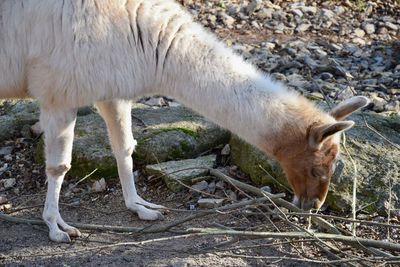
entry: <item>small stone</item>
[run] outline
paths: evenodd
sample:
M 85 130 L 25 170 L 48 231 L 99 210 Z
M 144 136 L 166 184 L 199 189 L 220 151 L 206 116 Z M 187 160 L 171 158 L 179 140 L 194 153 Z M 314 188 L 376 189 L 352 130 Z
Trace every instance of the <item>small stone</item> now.
M 365 31 L 359 28 L 356 28 L 354 31 L 355 36 L 359 37 L 360 38 L 364 37 L 365 35 Z
M 228 194 L 228 196 L 231 201 L 237 201 L 238 198 L 236 193 L 234 191 L 230 191 Z
M 247 13 L 250 15 L 255 11 L 259 9 L 260 9 L 262 2 L 262 0 L 252 0 L 248 5 L 246 9 Z
M 221 155 L 222 155 L 226 156 L 230 154 L 231 148 L 230 150 L 230 145 L 228 144 L 227 143 L 221 151 Z
M 6 211 L 11 210 L 12 206 L 12 204 L 4 204 L 0 206 L 0 210 L 2 211 Z
M 300 17 L 304 17 L 302 16 L 304 15 L 302 11 L 298 9 L 293 9 L 292 11 L 291 9 L 291 13 L 292 13 L 296 16 Z
M 400 88 L 390 88 L 392 89 L 388 89 L 387 92 L 388 93 L 392 95 L 400 94 Z
M 219 16 L 222 21 L 228 28 L 232 28 L 234 23 L 235 23 L 236 20 L 232 17 L 225 13 L 221 13 L 223 12 L 219 13 Z
M 230 16 L 235 15 L 239 12 L 239 7 L 236 5 L 232 5 L 234 4 L 230 5 L 229 5 L 226 10 L 227 12 Z
M 1 147 L 0 150 L 0 156 L 3 156 L 11 154 L 12 150 L 12 147 L 8 146 L 4 147 Z
M 4 160 L 8 162 L 11 162 L 13 159 L 11 155 L 12 154 L 7 154 L 9 155 L 4 155 Z
M 385 26 L 390 29 L 396 31 L 398 30 L 398 26 L 394 24 L 391 22 L 387 21 L 386 23 L 385 21 Z
M 270 193 L 272 192 L 271 187 L 267 186 L 264 186 L 260 188 L 260 190 Z
M 0 196 L 0 205 L 4 204 L 8 202 L 8 199 L 4 196 Z
M 104 178 L 99 179 L 101 180 L 95 181 L 92 185 L 92 191 L 95 192 L 102 192 L 106 190 L 107 186 L 106 182 Z
M 381 112 L 385 110 L 385 106 L 387 102 L 382 98 L 378 96 L 375 94 L 371 94 L 371 98 L 370 98 L 372 103 L 374 104 L 373 109 L 374 111 Z
M 333 74 L 332 74 L 328 72 L 324 72 L 320 74 L 320 78 L 323 80 L 329 80 L 333 78 Z
M 35 124 L 30 127 L 30 132 L 31 130 L 32 135 L 36 137 L 43 133 L 43 131 L 41 127 L 40 122 L 36 122 Z
M 378 34 L 380 34 L 384 35 L 388 33 L 388 29 L 384 27 L 380 27 L 378 30 Z
M 207 182 L 208 181 L 203 180 L 203 181 L 197 183 L 190 187 L 193 189 L 199 191 L 204 191 L 209 188 L 207 187 L 209 186 Z
M 265 42 L 264 44 L 263 42 L 263 45 L 266 49 L 271 50 L 275 49 L 276 45 L 273 43 L 269 42 Z
M 373 34 L 375 31 L 375 25 L 370 23 L 365 23 L 367 24 L 363 24 L 363 28 L 366 33 L 369 34 Z
M 14 178 L 8 178 L 10 179 L 6 179 L 2 180 L 3 185 L 5 189 L 8 189 L 13 187 L 16 183 L 16 179 Z
M 314 52 L 319 59 L 321 59 L 327 57 L 328 53 L 323 50 L 324 49 L 318 48 L 314 50 Z
M 201 198 L 203 199 L 199 199 L 198 202 L 199 208 L 210 209 L 214 208 L 219 207 L 221 206 L 224 200 L 225 199 L 219 199 L 205 198 Z
M 328 9 L 322 9 L 321 14 L 322 17 L 328 20 L 332 19 L 335 15 L 336 14 L 332 11 Z
M 385 108 L 387 111 L 400 112 L 400 101 L 396 100 L 394 101 L 393 101 L 387 104 Z
M 357 37 L 356 37 L 352 39 L 353 43 L 363 46 L 366 44 L 365 40 L 361 38 Z
M 157 107 L 165 106 L 166 104 L 166 103 L 163 97 L 154 97 L 153 99 L 153 97 L 143 103 L 149 106 L 159 106 Z
M 342 6 L 336 6 L 334 10 L 334 12 L 338 15 L 339 15 L 345 12 L 347 10 Z
M 308 30 L 312 25 L 308 23 L 303 23 L 301 24 L 296 27 L 296 32 L 304 32 Z
M 185 267 L 189 266 L 189 262 L 188 264 L 187 262 L 180 260 L 177 261 L 170 264 L 172 265 L 169 266 L 174 267 Z
M 209 193 L 213 194 L 215 192 L 216 188 L 216 183 L 213 181 L 208 184 L 208 189 Z
M 274 9 L 270 8 L 263 8 L 256 13 L 257 18 L 263 20 L 267 19 L 271 19 L 273 15 L 274 11 Z
M 217 189 L 225 189 L 225 183 L 222 181 L 218 181 L 215 186 L 216 186 Z
M 317 11 L 317 7 L 313 6 L 301 6 L 300 8 L 302 12 L 306 13 L 310 15 L 314 15 Z

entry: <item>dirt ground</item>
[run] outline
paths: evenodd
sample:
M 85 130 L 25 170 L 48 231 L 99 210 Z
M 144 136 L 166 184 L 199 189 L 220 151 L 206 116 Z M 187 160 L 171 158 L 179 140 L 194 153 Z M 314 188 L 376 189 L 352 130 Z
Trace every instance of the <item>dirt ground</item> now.
M 274 256 L 294 256 L 298 254 L 297 248 L 290 245 L 275 245 L 271 247 L 260 247 L 252 249 L 230 249 L 218 251 L 218 246 L 231 239 L 227 237 L 191 237 L 182 239 L 162 241 L 138 246 L 125 246 L 87 251 L 84 249 L 110 244 L 146 240 L 173 236 L 173 233 L 147 234 L 143 235 L 119 233 L 102 231 L 82 231 L 83 236 L 74 240 L 69 244 L 59 244 L 49 241 L 47 227 L 18 224 L 0 221 L 0 263 L 9 266 L 88 266 L 235 266 L 265 266 L 266 260 L 245 259 L 228 256 L 231 254 L 251 251 L 253 255 Z M 65 220 L 69 221 L 101 225 L 128 226 L 139 227 L 152 225 L 152 223 L 139 220 L 137 216 L 124 207 L 121 188 L 118 182 L 110 181 L 106 193 L 75 194 L 66 198 L 64 189 L 61 199 L 61 213 Z M 213 215 L 184 224 L 180 228 L 192 227 L 199 228 L 223 225 L 239 229 L 254 229 L 273 230 L 272 225 L 261 218 L 248 218 L 238 213 Z M 22 206 L 27 208 L 14 213 L 13 216 L 27 218 L 40 218 L 46 189 L 42 187 L 36 192 L 29 190 L 11 200 L 15 210 Z M 156 203 L 162 203 L 170 208 L 185 209 L 184 204 L 191 197 L 190 193 L 175 194 L 167 191 L 160 183 L 148 185 L 146 192 L 140 192 L 147 199 Z M 262 240 L 244 240 L 230 244 L 229 247 L 271 244 L 273 240 L 266 239 Z M 162 224 L 178 220 L 183 216 L 188 216 L 189 212 L 172 211 L 165 215 L 165 220 L 157 223 Z M 267 261 L 273 266 L 281 266 L 300 265 L 296 262 L 278 261 Z M 307 247 L 308 253 L 316 253 Z M 67 183 L 77 181 L 72 178 Z M 83 188 L 88 184 L 82 184 Z

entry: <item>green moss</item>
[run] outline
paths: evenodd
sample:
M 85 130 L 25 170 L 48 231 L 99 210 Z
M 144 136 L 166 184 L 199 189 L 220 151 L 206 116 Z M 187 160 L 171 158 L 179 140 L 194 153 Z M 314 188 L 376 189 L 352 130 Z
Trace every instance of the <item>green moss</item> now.
M 198 138 L 199 136 L 199 134 L 197 130 L 189 128 L 173 126 L 165 128 L 157 128 L 151 132 L 153 133 L 151 134 L 156 135 L 165 132 L 176 131 L 180 131 L 186 134 L 195 138 Z

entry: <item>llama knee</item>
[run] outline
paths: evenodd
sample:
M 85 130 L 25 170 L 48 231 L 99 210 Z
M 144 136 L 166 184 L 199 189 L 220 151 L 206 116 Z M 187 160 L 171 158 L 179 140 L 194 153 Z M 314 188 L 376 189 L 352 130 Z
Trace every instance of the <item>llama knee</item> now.
M 46 167 L 46 173 L 51 176 L 56 177 L 65 175 L 66 171 L 67 173 L 71 167 L 71 165 L 69 164 L 60 164 L 62 165 L 54 166 L 50 166 Z

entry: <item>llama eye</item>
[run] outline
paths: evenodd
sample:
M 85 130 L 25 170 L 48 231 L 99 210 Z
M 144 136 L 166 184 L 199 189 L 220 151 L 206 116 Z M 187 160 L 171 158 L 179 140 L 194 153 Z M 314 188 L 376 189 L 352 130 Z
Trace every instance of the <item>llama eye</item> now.
M 322 177 L 324 174 L 323 170 L 319 168 L 312 168 L 311 173 L 313 177 L 318 178 Z

